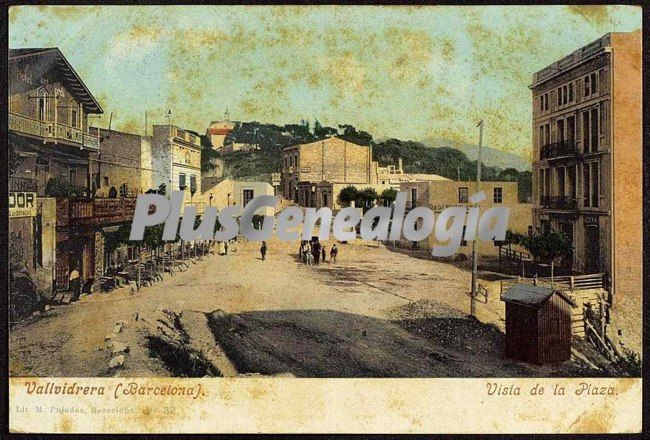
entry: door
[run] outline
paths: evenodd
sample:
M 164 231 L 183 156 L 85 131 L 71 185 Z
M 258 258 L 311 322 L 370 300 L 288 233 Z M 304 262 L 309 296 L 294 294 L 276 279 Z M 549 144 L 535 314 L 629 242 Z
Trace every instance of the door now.
M 600 255 L 599 228 L 597 225 L 587 225 L 585 228 L 585 273 L 598 273 L 600 269 L 600 263 L 599 265 Z
M 569 222 L 561 224 L 561 230 L 564 234 L 568 240 L 571 246 L 571 250 L 570 254 L 563 258 L 562 263 L 562 267 L 568 270 L 571 270 L 573 266 L 573 256 L 574 252 L 573 251 L 574 247 L 573 230 L 573 223 Z

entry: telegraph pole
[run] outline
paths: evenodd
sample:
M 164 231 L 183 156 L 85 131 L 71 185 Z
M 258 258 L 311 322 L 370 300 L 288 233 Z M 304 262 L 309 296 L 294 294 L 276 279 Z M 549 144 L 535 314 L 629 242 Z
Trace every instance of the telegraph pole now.
M 474 239 L 472 243 L 472 262 L 471 291 L 470 314 L 475 317 L 476 311 L 476 299 L 478 291 L 478 276 L 477 272 L 478 248 L 478 222 L 477 222 Z M 479 139 L 477 163 L 476 194 L 480 191 L 482 161 L 482 151 L 483 129 L 484 122 L 481 118 L 477 126 L 479 129 Z M 475 206 L 478 207 L 478 202 Z

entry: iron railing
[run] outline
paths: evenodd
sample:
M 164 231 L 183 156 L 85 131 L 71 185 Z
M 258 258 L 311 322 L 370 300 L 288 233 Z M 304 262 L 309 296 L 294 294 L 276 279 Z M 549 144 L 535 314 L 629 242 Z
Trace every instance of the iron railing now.
M 577 202 L 575 197 L 571 196 L 540 196 L 540 205 L 545 208 L 556 209 L 574 210 L 577 206 Z
M 578 153 L 573 140 L 563 140 L 561 141 L 555 142 L 545 145 L 540 148 L 540 159 L 552 159 L 562 157 L 572 156 Z

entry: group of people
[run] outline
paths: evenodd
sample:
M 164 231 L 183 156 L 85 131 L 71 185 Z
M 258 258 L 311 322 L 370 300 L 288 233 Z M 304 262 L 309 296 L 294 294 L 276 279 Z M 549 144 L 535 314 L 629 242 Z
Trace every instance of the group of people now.
M 303 264 L 308 265 L 317 265 L 326 262 L 326 247 L 317 240 L 310 240 L 312 241 L 302 240 L 299 251 L 299 255 Z M 335 242 L 330 250 L 330 262 L 335 264 L 338 253 L 338 248 Z

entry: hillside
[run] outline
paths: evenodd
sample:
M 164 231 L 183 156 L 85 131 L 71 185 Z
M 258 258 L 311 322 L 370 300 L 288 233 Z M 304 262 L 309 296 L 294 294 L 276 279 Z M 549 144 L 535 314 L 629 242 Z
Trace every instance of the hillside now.
M 506 152 L 487 146 L 483 146 L 482 159 L 486 165 L 503 169 L 508 168 L 514 168 L 520 171 L 526 171 L 531 169 L 531 163 L 523 157 L 514 153 Z M 419 142 L 427 146 L 436 148 L 445 147 L 450 147 L 464 152 L 468 159 L 473 161 L 477 159 L 478 153 L 478 145 L 460 142 L 444 138 L 430 137 Z

